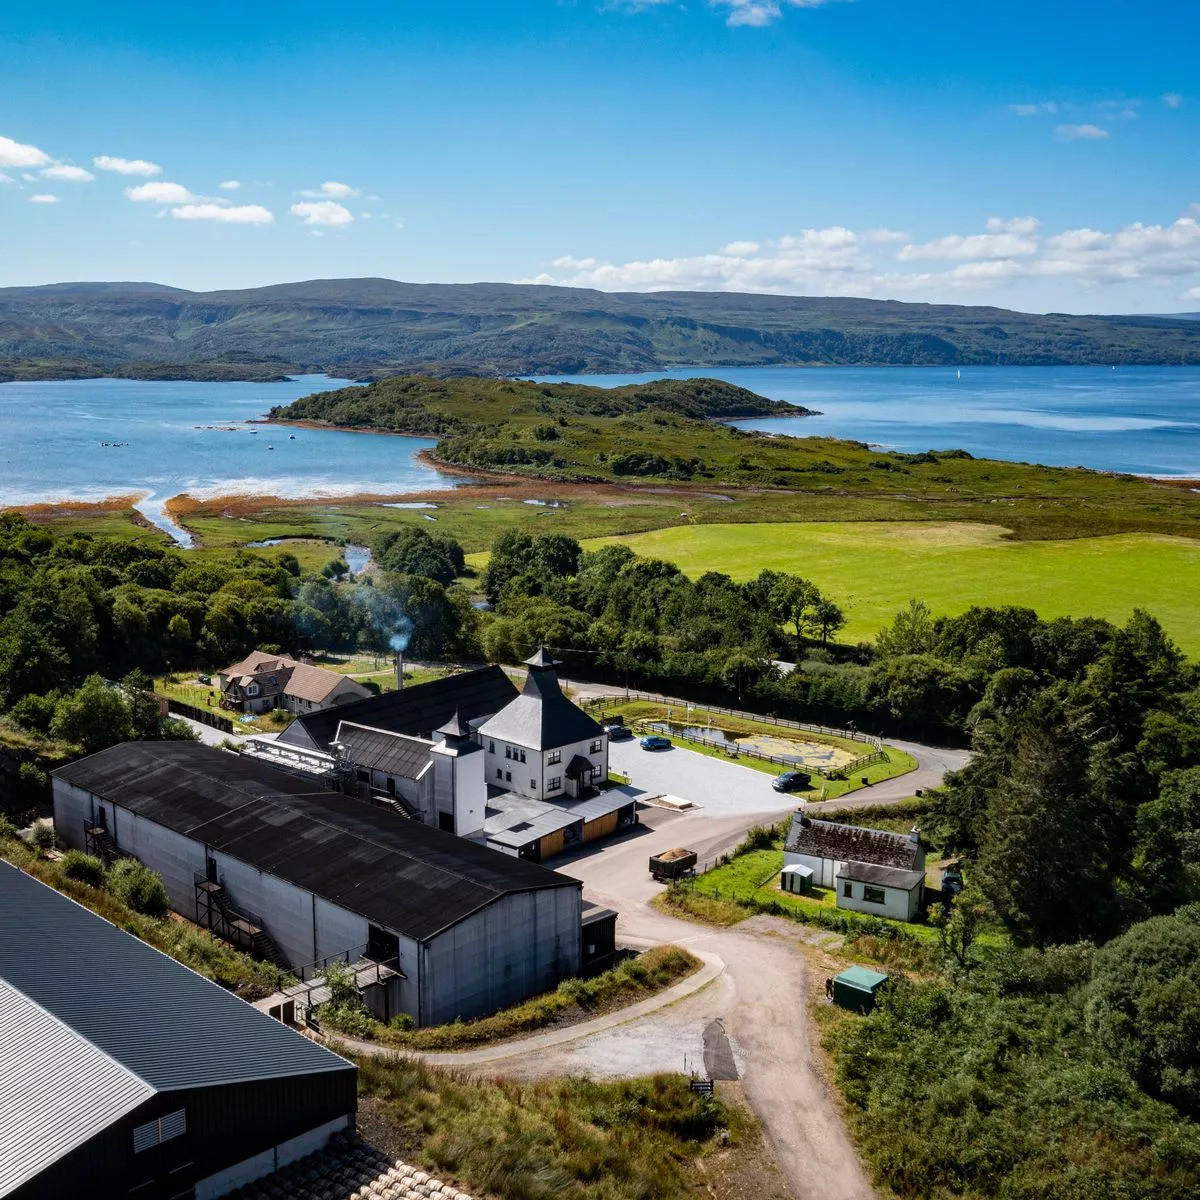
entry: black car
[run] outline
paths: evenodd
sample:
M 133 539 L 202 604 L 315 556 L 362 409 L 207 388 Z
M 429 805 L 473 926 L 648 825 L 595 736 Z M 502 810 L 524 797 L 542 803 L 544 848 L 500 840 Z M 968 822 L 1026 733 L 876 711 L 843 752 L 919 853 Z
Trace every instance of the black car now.
M 960 867 L 956 865 L 951 865 L 942 870 L 941 889 L 944 896 L 952 897 L 956 896 L 964 890 L 964 883 Z
M 774 790 L 785 793 L 790 792 L 808 790 L 811 786 L 811 774 L 801 771 L 787 771 L 776 777 L 772 784 Z
M 605 726 L 605 731 L 611 741 L 621 741 L 630 739 L 633 735 L 632 730 L 628 727 L 620 723 Z

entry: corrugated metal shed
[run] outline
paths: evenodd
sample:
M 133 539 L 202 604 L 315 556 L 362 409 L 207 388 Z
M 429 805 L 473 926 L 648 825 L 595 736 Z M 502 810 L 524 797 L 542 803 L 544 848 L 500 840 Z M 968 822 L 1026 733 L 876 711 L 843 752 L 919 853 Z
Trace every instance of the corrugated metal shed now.
M 410 735 L 398 734 L 343 720 L 338 725 L 335 740 L 346 748 L 347 758 L 357 766 L 377 770 L 389 775 L 416 780 L 430 763 L 430 752 L 434 743 Z
M 155 1089 L 4 981 L 0 980 L 0 1193 L 6 1195 L 143 1103 L 155 1095 Z
M 420 941 L 433 936 L 507 894 L 547 888 L 580 887 L 579 882 L 537 865 L 498 854 L 472 842 L 415 821 L 405 821 L 352 797 L 314 790 L 312 783 L 277 771 L 260 762 L 195 743 L 169 742 L 124 743 L 56 770 L 55 776 L 366 917 L 370 921 Z
M 487 839 L 503 845 L 519 848 L 559 830 L 581 822 L 586 824 L 630 806 L 635 801 L 622 793 L 604 793 L 579 801 L 545 802 L 521 796 L 515 793 L 503 793 L 489 798 L 484 826 Z
M 475 723 L 499 711 L 517 695 L 517 688 L 499 666 L 488 667 L 451 676 L 316 713 L 301 715 L 278 738 L 283 743 L 306 745 L 323 750 L 335 739 L 338 723 L 345 720 L 396 733 L 426 736 L 452 718 L 457 710 L 467 723 Z

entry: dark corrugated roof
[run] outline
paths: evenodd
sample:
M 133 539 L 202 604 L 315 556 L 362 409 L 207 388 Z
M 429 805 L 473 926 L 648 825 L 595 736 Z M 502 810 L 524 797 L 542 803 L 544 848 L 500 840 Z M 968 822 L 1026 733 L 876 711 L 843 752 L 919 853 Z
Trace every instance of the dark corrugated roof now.
M 426 939 L 509 893 L 554 887 L 580 887 L 579 882 L 536 864 L 511 857 L 421 823 L 404 820 L 357 799 L 314 789 L 312 782 L 282 773 L 259 761 L 194 743 L 178 742 L 138 742 L 119 745 L 58 769 L 55 776 L 330 900 L 382 926 L 418 940 Z
M 490 666 L 343 705 L 331 710 L 299 716 L 280 736 L 279 741 L 325 750 L 336 734 L 338 721 L 345 720 L 388 731 L 426 737 L 458 713 L 464 721 L 473 722 L 497 712 L 510 702 L 517 693 L 515 686 L 499 666 Z
M 550 668 L 530 668 L 522 693 L 480 727 L 481 735 L 539 750 L 548 750 L 602 736 L 602 728 L 595 720 L 571 701 L 562 693 L 555 671 Z
M 905 891 L 911 891 L 924 880 L 924 873 L 919 870 L 910 870 L 854 861 L 849 861 L 838 873 L 837 878 L 896 888 Z
M 376 770 L 398 777 L 416 779 L 430 762 L 431 743 L 408 735 L 395 734 L 342 720 L 338 727 L 336 741 L 346 747 L 348 757 L 355 765 Z
M 354 1069 L 350 1064 L 47 886 L 0 861 L 0 978 L 157 1092 L 242 1081 Z M 9 1049 L 0 1044 L 0 1061 L 8 1057 Z M 53 1044 L 43 1052 L 54 1055 Z
M 785 846 L 786 851 L 817 858 L 866 863 L 911 870 L 919 864 L 920 846 L 916 839 L 902 834 L 811 819 L 797 813 L 793 818 Z

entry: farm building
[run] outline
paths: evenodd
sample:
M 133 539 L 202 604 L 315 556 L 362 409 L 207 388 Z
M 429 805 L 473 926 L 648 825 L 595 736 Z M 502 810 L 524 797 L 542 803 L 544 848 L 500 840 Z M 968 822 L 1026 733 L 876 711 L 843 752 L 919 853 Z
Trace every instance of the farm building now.
M 337 1131 L 355 1128 L 356 1067 L 252 1007 L 223 989 L 7 863 L 0 862 L 0 1185 L 0 1194 L 20 1200 L 58 1200 L 62 1197 L 182 1197 L 209 1200 L 323 1147 Z
M 811 884 L 835 890 L 837 907 L 905 921 L 912 920 L 920 911 L 923 889 L 925 853 L 917 831 L 901 834 L 811 819 L 800 812 L 794 814 L 785 845 L 785 873 L 789 867 L 806 867 L 812 872 Z
M 330 711 L 302 714 L 276 739 L 282 744 L 326 752 L 337 738 L 338 725 L 343 720 L 381 731 L 432 740 L 433 732 L 457 715 L 473 728 L 508 704 L 517 694 L 517 688 L 499 666 L 492 666 L 445 677 L 402 690 L 389 692 Z
M 542 651 L 529 661 L 529 676 L 521 694 L 497 667 L 438 680 L 337 710 L 298 719 L 278 738 L 250 738 L 243 751 L 285 770 L 320 781 L 321 785 L 398 808 L 423 822 L 485 843 L 498 852 L 536 862 L 637 824 L 636 803 L 626 793 L 607 789 L 607 736 L 598 724 L 560 692 L 553 660 Z
M 596 785 L 606 783 L 608 771 L 608 742 L 602 726 L 563 694 L 556 675 L 559 664 L 543 649 L 524 662 L 528 670 L 523 691 L 479 727 L 479 736 L 486 752 L 486 775 L 489 785 L 537 800 L 580 799 Z
M 503 856 L 468 840 L 313 784 L 249 758 L 192 743 L 150 742 L 119 745 L 58 769 L 54 775 L 55 824 L 62 843 L 100 853 L 135 856 L 162 876 L 174 910 L 293 970 L 333 956 L 385 964 L 366 1001 L 382 1020 L 404 1012 L 423 1025 L 481 1016 L 549 989 L 580 970 L 581 888 L 579 882 L 534 864 Z
M 302 662 L 288 656 L 255 651 L 242 661 L 218 673 L 222 707 L 246 713 L 263 713 L 279 707 L 297 714 L 323 710 L 371 697 L 370 691 L 346 675 Z

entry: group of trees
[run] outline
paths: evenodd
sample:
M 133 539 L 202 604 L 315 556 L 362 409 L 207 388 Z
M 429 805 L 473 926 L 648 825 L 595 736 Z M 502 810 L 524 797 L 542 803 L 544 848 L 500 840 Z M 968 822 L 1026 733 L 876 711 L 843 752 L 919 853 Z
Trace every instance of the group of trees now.
M 398 635 L 418 657 L 477 657 L 477 616 L 464 589 L 449 585 L 463 570 L 462 550 L 456 542 L 418 529 L 384 536 L 374 548 L 382 567 L 368 582 L 339 583 L 325 574 L 304 575 L 294 554 L 236 551 L 201 555 L 162 549 L 137 540 L 49 532 L 15 513 L 0 514 L 0 721 L 29 738 L 0 740 L 0 808 L 25 813 L 44 791 L 44 769 L 54 757 L 37 739 L 90 752 L 124 739 L 182 735 L 177 722 L 163 722 L 151 693 L 153 674 L 191 668 L 219 669 L 257 648 L 289 652 L 334 649 L 389 653 Z

